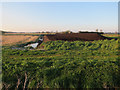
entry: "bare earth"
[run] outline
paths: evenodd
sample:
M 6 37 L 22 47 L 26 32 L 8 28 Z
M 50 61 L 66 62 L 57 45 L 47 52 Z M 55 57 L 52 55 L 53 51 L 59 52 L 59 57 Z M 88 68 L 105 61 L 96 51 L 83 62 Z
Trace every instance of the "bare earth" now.
M 10 35 L 4 36 L 3 34 L 2 39 L 2 43 L 3 47 L 5 45 L 14 45 L 18 43 L 23 43 L 27 42 L 34 41 L 39 37 L 37 36 L 30 36 L 16 35 Z

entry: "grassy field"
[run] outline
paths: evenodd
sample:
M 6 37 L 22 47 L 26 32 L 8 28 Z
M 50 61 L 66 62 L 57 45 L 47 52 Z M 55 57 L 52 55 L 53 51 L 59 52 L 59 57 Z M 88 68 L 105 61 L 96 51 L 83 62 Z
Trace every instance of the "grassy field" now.
M 2 45 L 5 46 L 7 45 L 8 46 L 14 45 L 19 43 L 20 44 L 32 41 L 34 41 L 39 37 L 37 36 L 31 36 L 17 35 L 6 35 L 8 36 L 3 35 L 2 38 Z
M 120 54 L 118 50 L 120 48 L 118 44 L 119 42 L 120 44 L 119 40 L 113 40 L 115 39 L 111 40 L 103 40 L 90 42 L 86 41 L 87 42 L 81 41 L 76 41 L 72 42 L 64 41 L 52 41 L 44 43 L 41 44 L 41 47 L 44 46 L 45 51 L 39 50 L 14 50 L 7 46 L 2 48 L 3 53 L 2 56 L 3 57 L 2 64 L 2 68 L 3 68 L 2 72 L 3 78 L 2 76 L 3 85 L 3 89 L 8 89 L 6 88 L 13 89 L 22 89 L 23 87 L 32 89 L 41 88 L 115 88 L 120 87 L 120 72 L 119 64 L 120 66 L 119 57 Z
M 76 41 L 72 42 L 64 41 L 54 41 L 44 42 L 36 49 L 32 50 L 28 49 L 22 50 L 12 49 L 10 45 L 14 45 L 18 44 L 23 46 L 26 42 L 36 41 L 35 40 L 40 36 L 24 35 L 3 35 L 2 40 L 3 40 L 2 55 L 2 79 L 3 89 L 22 89 L 23 87 L 36 89 L 37 88 L 116 88 L 120 87 L 120 67 L 119 69 L 120 63 L 119 59 L 120 53 L 120 46 L 119 48 L 120 41 L 112 39 L 113 40 L 101 40 L 89 42 L 90 41 Z M 104 36 L 109 37 L 118 37 L 118 35 L 104 34 Z M 39 50 L 42 46 L 45 50 Z
M 101 34 L 106 37 L 116 38 L 120 38 L 120 35 L 118 34 Z

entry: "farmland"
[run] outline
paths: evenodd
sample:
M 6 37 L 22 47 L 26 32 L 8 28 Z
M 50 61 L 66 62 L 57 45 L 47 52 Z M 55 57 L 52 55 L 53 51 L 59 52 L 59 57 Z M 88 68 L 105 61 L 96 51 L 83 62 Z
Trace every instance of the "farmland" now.
M 2 0 L 3 3 L 0 4 L 2 7 L 2 23 L 0 27 L 0 85 L 0 89 L 5 90 L 51 90 L 80 90 L 85 89 L 90 90 L 94 89 L 107 90 L 120 90 L 120 31 L 118 30 L 120 25 L 118 22 L 120 20 L 118 11 L 120 11 L 120 3 L 116 2 L 96 2 L 90 1 L 86 2 L 72 1 L 61 1 L 55 0 L 51 2 L 48 0 L 41 2 L 33 2 L 29 1 L 25 2 L 20 1 L 14 2 L 10 0 L 7 3 Z
M 3 35 L 2 38 L 2 45 L 4 46 L 8 45 L 7 46 L 15 45 L 16 44 L 20 44 L 32 41 L 34 41 L 39 37 L 37 36 L 31 36 L 17 35 Z
M 39 33 L 20 33 L 16 32 L 18 33 L 5 33 L 2 35 L 25 35 L 34 36 L 38 36 L 42 34 L 46 35 L 49 34 L 56 34 L 54 33 L 49 33 L 51 32 L 47 33 L 49 32 Z
M 103 36 L 110 37 L 115 37 L 120 38 L 120 34 L 103 34 Z
M 120 63 L 119 59 L 120 53 L 119 54 L 120 49 L 119 44 L 120 44 L 119 40 L 115 40 L 113 39 L 111 40 L 101 40 L 89 42 L 90 41 L 72 41 L 74 42 L 63 41 L 57 40 L 59 41 L 53 41 L 45 42 L 40 45 L 37 50 L 28 50 L 30 49 L 22 50 L 13 50 L 12 51 L 11 46 L 3 46 L 2 51 L 2 58 L 3 56 L 2 64 L 3 72 L 2 70 L 3 78 L 2 76 L 3 89 L 9 88 L 10 89 L 32 88 L 116 88 L 120 87 L 120 67 L 119 69 Z M 42 47 L 44 47 L 44 51 L 38 50 Z

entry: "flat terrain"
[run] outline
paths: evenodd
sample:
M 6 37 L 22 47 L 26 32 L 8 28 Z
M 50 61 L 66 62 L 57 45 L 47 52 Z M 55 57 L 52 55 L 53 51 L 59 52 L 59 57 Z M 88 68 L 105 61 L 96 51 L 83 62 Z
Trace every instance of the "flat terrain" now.
M 102 34 L 103 36 L 110 37 L 120 37 L 120 35 L 118 34 Z
M 2 40 L 0 37 L 0 44 L 2 41 L 2 45 L 4 46 L 8 45 L 7 46 L 15 45 L 16 44 L 20 44 L 32 41 L 34 41 L 40 36 L 38 35 L 45 34 L 49 34 L 47 33 L 4 33 L 6 34 L 2 35 Z M 110 37 L 120 37 L 120 35 L 116 34 L 102 34 L 103 36 Z M 48 33 L 51 34 L 53 33 Z M 0 36 L 1 38 L 1 34 Z
M 3 35 L 2 38 L 2 43 L 3 47 L 5 45 L 14 45 L 18 43 L 23 43 L 27 42 L 34 41 L 39 37 L 37 36 L 31 36 L 17 35 L 6 35 L 8 36 Z
M 44 34 L 56 34 L 54 33 L 4 33 L 4 35 L 33 35 L 36 36 L 34 35 L 38 36 Z

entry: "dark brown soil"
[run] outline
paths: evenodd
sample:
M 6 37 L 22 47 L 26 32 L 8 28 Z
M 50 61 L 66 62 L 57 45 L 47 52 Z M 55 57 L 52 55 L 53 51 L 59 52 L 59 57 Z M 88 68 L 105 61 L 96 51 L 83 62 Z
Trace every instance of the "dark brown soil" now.
M 68 41 L 78 41 L 76 40 L 85 41 L 89 41 L 100 40 L 109 39 L 109 40 L 113 38 L 108 38 L 101 35 L 102 34 L 94 33 L 71 33 L 69 34 L 62 34 L 48 35 L 44 36 L 44 42 L 51 41 L 61 40 Z

